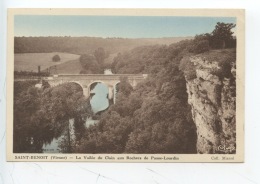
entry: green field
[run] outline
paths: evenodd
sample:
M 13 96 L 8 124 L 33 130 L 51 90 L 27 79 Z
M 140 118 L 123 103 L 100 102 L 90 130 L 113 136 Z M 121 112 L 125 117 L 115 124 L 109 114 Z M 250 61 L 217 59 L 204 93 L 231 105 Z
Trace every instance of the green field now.
M 69 62 L 70 64 L 68 67 L 74 66 L 74 64 L 79 65 L 79 59 L 80 55 L 72 54 L 68 53 L 54 52 L 52 53 L 28 53 L 18 54 L 14 54 L 14 70 L 17 71 L 38 71 L 38 66 L 41 66 L 41 70 L 43 71 L 52 66 L 57 65 L 57 68 L 59 68 L 59 65 L 62 65 Z M 52 57 L 57 54 L 60 56 L 61 60 L 58 62 L 54 62 L 52 61 Z M 69 70 L 70 69 L 65 67 L 65 69 L 69 71 Z

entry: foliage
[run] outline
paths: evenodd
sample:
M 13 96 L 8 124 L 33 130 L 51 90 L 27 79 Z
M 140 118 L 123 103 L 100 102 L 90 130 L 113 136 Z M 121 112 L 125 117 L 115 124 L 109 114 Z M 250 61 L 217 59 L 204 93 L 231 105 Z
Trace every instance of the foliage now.
M 49 135 L 47 136 L 44 135 L 43 132 L 45 128 L 40 123 L 38 127 L 35 119 L 37 119 L 39 114 L 38 113 L 40 109 L 40 99 L 41 91 L 36 88 L 32 86 L 25 83 L 24 86 L 19 81 L 18 86 L 15 82 L 14 93 L 14 135 L 14 139 L 13 150 L 15 153 L 20 152 L 40 152 L 41 146 L 42 146 L 41 141 L 49 141 Z M 20 89 L 19 85 L 24 89 L 19 92 L 15 89 Z M 31 146 L 32 141 L 35 143 Z
M 123 95 L 128 96 L 130 95 L 133 90 L 133 87 L 129 84 L 128 79 L 127 77 L 120 77 L 120 83 L 118 85 L 118 92 L 122 92 Z
M 109 53 L 106 53 L 104 49 L 105 48 L 100 47 L 94 51 L 94 54 L 93 54 L 96 59 L 97 63 L 101 66 L 103 67 L 105 58 L 107 58 L 109 55 Z
M 193 63 L 192 63 L 188 57 L 186 57 L 182 59 L 179 67 L 181 71 L 182 70 L 183 71 L 187 80 L 191 80 L 196 78 L 197 77 L 196 74 L 196 68 Z
M 96 74 L 104 72 L 102 70 L 102 69 L 93 56 L 84 54 L 83 56 L 82 54 L 79 60 L 81 65 L 83 69 L 80 73 L 83 74 Z
M 208 34 L 202 34 L 200 35 L 196 35 L 193 41 L 192 40 L 192 44 L 189 47 L 189 51 L 193 53 L 200 54 L 198 53 L 202 53 L 204 52 L 209 51 L 210 47 L 209 46 L 210 35 Z
M 14 99 L 19 96 L 20 96 L 21 93 L 27 91 L 28 89 L 29 88 L 36 85 L 39 81 L 31 80 L 27 80 L 29 81 L 18 81 L 14 83 Z
M 160 70 L 160 66 L 159 65 L 164 62 L 164 58 L 167 50 L 166 51 L 166 46 L 162 46 L 157 45 L 153 46 L 147 46 L 139 47 L 134 49 L 129 52 L 122 54 L 119 53 L 112 64 L 112 69 L 113 73 L 136 73 L 134 74 L 142 73 L 146 73 L 155 72 Z
M 79 60 L 81 65 L 83 69 L 80 73 L 81 74 L 94 74 L 103 73 L 105 68 L 110 67 L 110 63 L 104 63 L 105 59 L 109 56 L 109 53 L 105 51 L 102 47 L 100 47 L 94 51 L 93 55 L 85 54 L 81 55 L 81 56 Z
M 60 136 L 68 127 L 68 119 L 77 118 L 80 116 L 91 115 L 91 108 L 88 100 L 83 98 L 83 92 L 77 84 L 65 84 L 53 88 L 41 89 L 36 88 L 27 82 L 15 82 L 14 87 L 14 153 L 28 152 L 26 153 L 41 152 L 41 150 L 43 143 L 49 143 L 52 139 Z M 33 138 L 33 144 L 30 143 Z
M 192 43 L 188 46 L 188 50 L 193 53 L 198 54 L 203 53 L 212 49 L 216 49 L 235 48 L 236 46 L 236 39 L 233 35 L 232 29 L 235 28 L 236 25 L 232 23 L 224 23 L 218 22 L 216 25 L 214 30 L 210 33 L 202 34 L 194 36 L 196 37 L 190 42 Z
M 52 61 L 55 62 L 59 62 L 61 59 L 59 55 L 55 55 L 52 57 Z
M 212 74 L 216 75 L 222 79 L 225 77 L 228 78 L 232 77 L 231 69 L 232 65 L 235 65 L 236 61 L 236 49 L 223 49 L 219 50 L 211 50 L 211 51 L 200 54 L 197 56 L 200 57 L 205 58 L 207 61 L 212 62 L 217 62 L 219 68 L 212 68 L 211 71 Z
M 40 77 L 44 77 L 49 76 L 49 73 L 47 72 L 39 72 L 41 73 L 30 71 L 14 71 L 14 78 L 27 78 L 27 79 L 29 78 L 34 79 L 38 79 Z
M 195 152 L 196 138 L 195 126 L 191 117 L 191 111 L 187 101 L 187 97 L 185 81 L 182 71 L 179 70 L 179 63 L 185 54 L 185 50 L 189 42 L 188 40 L 180 43 L 169 46 L 149 46 L 137 48 L 127 53 L 119 54 L 115 59 L 113 66 L 113 70 L 118 73 L 150 73 L 149 77 L 144 81 L 138 84 L 134 90 L 124 77 L 119 84 L 116 103 L 109 108 L 105 113 L 101 114 L 100 122 L 88 128 L 82 140 L 82 144 L 80 147 L 80 152 L 85 153 L 175 153 L 191 153 Z
M 233 38 L 234 40 L 233 36 L 232 36 L 234 32 L 231 31 L 236 25 L 232 23 L 223 23 L 218 22 L 214 29 L 212 33 L 212 39 L 214 43 L 212 45 L 213 48 L 222 48 L 222 49 L 226 48 L 232 44 Z

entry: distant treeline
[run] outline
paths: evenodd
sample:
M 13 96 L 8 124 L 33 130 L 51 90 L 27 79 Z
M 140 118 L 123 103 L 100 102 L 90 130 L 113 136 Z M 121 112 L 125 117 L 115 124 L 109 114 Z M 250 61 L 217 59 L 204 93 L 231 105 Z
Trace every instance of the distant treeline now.
M 60 52 L 67 52 L 77 54 L 89 54 L 94 52 L 97 48 L 102 47 L 110 53 L 116 53 L 126 51 L 142 45 L 167 44 L 168 45 L 177 42 L 184 39 L 190 38 L 192 37 L 182 38 L 147 38 L 137 39 L 115 38 L 110 38 L 88 37 L 14 37 L 14 53 L 37 53 Z
M 48 72 L 40 72 L 40 73 L 32 71 L 14 71 L 14 77 L 17 78 L 30 78 L 43 77 L 48 76 L 51 74 Z

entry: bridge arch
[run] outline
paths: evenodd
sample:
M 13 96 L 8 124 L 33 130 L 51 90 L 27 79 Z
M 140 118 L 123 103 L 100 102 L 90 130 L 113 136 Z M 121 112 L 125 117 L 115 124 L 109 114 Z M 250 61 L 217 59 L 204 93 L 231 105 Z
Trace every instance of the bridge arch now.
M 100 83 L 104 84 L 108 89 L 108 96 L 110 97 L 111 94 L 113 94 L 113 91 L 111 91 L 111 87 L 105 82 L 100 80 L 96 80 L 94 81 L 93 81 L 89 83 L 87 88 L 88 90 L 88 95 L 92 94 L 91 93 L 91 85 L 95 84 L 93 83 L 98 83 L 96 84 Z

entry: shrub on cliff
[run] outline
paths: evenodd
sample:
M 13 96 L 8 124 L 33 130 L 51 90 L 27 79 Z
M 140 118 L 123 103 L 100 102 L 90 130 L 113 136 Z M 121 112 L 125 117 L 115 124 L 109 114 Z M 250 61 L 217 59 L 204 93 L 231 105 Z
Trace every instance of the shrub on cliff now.
M 193 53 L 199 54 L 204 52 L 209 51 L 210 47 L 209 45 L 210 35 L 208 34 L 203 34 L 199 35 L 196 35 L 194 39 L 189 47 L 189 49 L 188 50 Z
M 219 66 L 221 69 L 221 75 L 222 73 L 221 77 L 222 77 L 230 78 L 232 76 L 231 69 L 231 64 L 230 60 L 223 60 L 219 62 Z
M 181 61 L 179 67 L 180 70 L 184 72 L 185 77 L 187 80 L 191 80 L 196 78 L 196 68 L 193 63 L 192 63 L 188 57 L 184 57 Z
M 209 51 L 209 41 L 207 40 L 200 40 L 202 41 L 198 41 L 194 43 L 193 50 L 194 53 L 202 53 L 208 51 Z
M 233 77 L 232 76 L 231 69 L 233 64 L 236 62 L 236 50 L 234 49 L 223 49 L 219 50 L 212 50 L 209 52 L 198 55 L 199 57 L 203 57 L 204 58 L 210 62 L 217 62 L 219 68 L 212 68 L 210 73 L 217 76 L 221 78 L 220 79 Z

